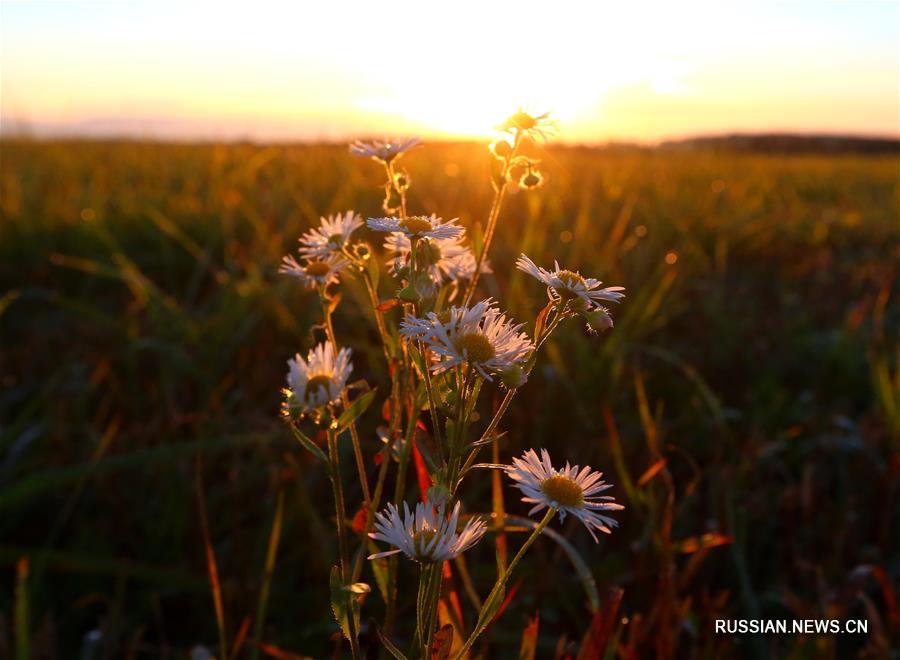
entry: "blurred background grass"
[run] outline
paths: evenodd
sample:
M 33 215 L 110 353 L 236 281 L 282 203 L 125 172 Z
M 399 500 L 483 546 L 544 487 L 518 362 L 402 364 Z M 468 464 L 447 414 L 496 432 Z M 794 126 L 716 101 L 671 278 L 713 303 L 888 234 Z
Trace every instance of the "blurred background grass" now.
M 554 260 L 628 289 L 613 331 L 593 338 L 574 320 L 560 330 L 504 422 L 503 459 L 529 446 L 548 446 L 555 457 L 603 469 L 626 508 L 619 529 L 595 546 L 573 521 L 560 529 L 590 565 L 602 595 L 615 586 L 625 589 L 615 633 L 624 657 L 767 655 L 826 657 L 883 653 L 900 639 L 893 588 L 900 574 L 898 309 L 896 302 L 900 256 L 898 156 L 748 154 L 627 149 L 550 148 L 543 156 L 548 186 L 507 200 L 491 256 L 494 272 L 481 286 L 519 320 L 530 321 L 543 304 L 544 291 L 512 265 L 520 251 L 546 266 Z M 0 656 L 13 649 L 13 606 L 27 607 L 31 654 L 40 657 L 182 657 L 193 644 L 215 645 L 216 629 L 198 511 L 198 481 L 205 501 L 230 636 L 256 611 L 278 492 L 286 499 L 263 640 L 285 650 L 321 657 L 333 647 L 326 575 L 335 552 L 325 476 L 277 419 L 287 357 L 310 346 L 316 301 L 275 271 L 282 256 L 320 215 L 352 208 L 372 216 L 380 211 L 379 169 L 336 146 L 171 145 L 130 142 L 39 142 L 7 140 L 0 161 L 0 569 Z M 499 658 L 515 653 L 528 617 L 541 612 L 538 657 L 552 656 L 561 635 L 577 642 L 590 624 L 582 586 L 558 546 L 545 541 L 525 567 L 523 588 L 490 636 Z M 411 210 L 458 218 L 472 231 L 489 207 L 488 155 L 482 144 L 443 144 L 420 149 L 405 161 L 413 179 Z M 713 634 L 713 618 L 868 618 L 870 635 L 736 638 Z M 359 292 L 351 286 L 335 320 L 339 339 L 353 348 L 356 374 L 384 386 L 380 351 Z M 489 479 L 470 480 L 466 496 L 469 512 L 489 509 Z M 480 589 L 491 581 L 490 545 L 483 543 L 470 565 Z M 379 448 L 372 412 L 362 424 L 368 457 Z M 521 515 L 526 509 L 507 489 L 507 509 Z M 358 506 L 360 493 L 351 487 L 348 506 Z M 381 607 L 374 593 L 363 609 Z

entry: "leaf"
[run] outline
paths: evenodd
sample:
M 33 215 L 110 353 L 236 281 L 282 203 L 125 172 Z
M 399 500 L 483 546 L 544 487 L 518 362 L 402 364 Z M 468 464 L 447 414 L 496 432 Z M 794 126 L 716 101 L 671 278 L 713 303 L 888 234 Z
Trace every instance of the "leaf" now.
M 361 534 L 365 531 L 368 515 L 368 506 L 365 502 L 361 504 L 360 508 L 354 516 L 352 520 L 352 529 L 355 534 Z
M 311 439 L 302 432 L 295 424 L 291 423 L 289 426 L 296 439 L 300 442 L 301 445 L 320 460 L 328 464 L 328 460 L 326 455 L 322 449 Z
M 380 302 L 376 307 L 377 311 L 382 312 L 386 312 L 398 306 L 400 303 L 399 299 L 395 298 L 391 298 Z
M 703 549 L 734 543 L 734 537 L 714 532 L 692 537 L 673 543 L 672 547 L 677 552 L 685 554 L 690 554 Z
M 498 573 L 502 574 L 507 572 L 508 559 L 507 540 L 506 535 L 502 530 L 505 524 L 505 506 L 500 471 L 494 469 L 491 473 L 493 518 L 498 530 L 495 536 L 495 554 Z M 499 463 L 499 447 L 497 442 L 492 445 L 492 460 Z
M 345 429 L 356 420 L 359 416 L 363 414 L 373 401 L 377 391 L 377 387 L 359 396 L 340 416 L 337 422 L 339 430 Z
M 268 542 L 261 589 L 258 601 L 256 618 L 253 636 L 257 641 L 261 641 L 264 629 L 271 585 L 274 573 L 278 549 L 280 542 L 283 516 L 284 512 L 284 489 L 278 489 L 275 512 Z M 254 658 L 258 657 L 258 649 L 254 649 L 252 654 Z M 236 651 L 232 655 L 236 657 Z
M 227 659 L 227 641 L 226 626 L 217 563 L 209 529 L 203 483 L 201 458 L 199 454 L 195 466 L 195 485 L 199 518 L 206 558 L 208 575 L 216 619 L 219 637 L 220 656 Z
M 342 292 L 337 292 L 326 298 L 326 305 L 327 303 L 329 313 L 333 313 L 338 307 L 343 296 Z
M 491 626 L 498 621 L 509 605 L 515 597 L 522 584 L 522 580 L 519 580 L 511 587 L 502 600 L 498 598 L 492 603 L 489 609 L 489 622 L 487 627 Z
M 16 660 L 26 660 L 30 657 L 29 648 L 29 628 L 28 615 L 29 609 L 28 586 L 29 562 L 28 557 L 21 557 L 16 564 L 16 577 L 14 593 L 14 615 Z
M 377 292 L 380 275 L 378 260 L 370 257 L 366 265 L 369 277 L 374 291 Z
M 395 659 L 400 660 L 407 660 L 406 656 L 398 649 L 388 637 L 384 634 L 380 628 L 376 625 L 375 628 L 377 635 L 382 644 Z
M 435 633 L 433 642 L 430 651 L 430 656 L 431 660 L 447 660 L 450 655 L 453 639 L 453 626 L 449 623 L 444 625 Z
M 637 483 L 638 487 L 642 487 L 651 480 L 654 476 L 660 472 L 667 462 L 667 458 L 661 458 L 653 464 L 642 474 Z
M 251 622 L 251 617 L 245 616 L 234 639 L 229 657 L 231 660 L 237 658 L 246 641 Z
M 551 301 L 540 311 L 536 318 L 535 323 L 534 337 L 535 341 L 540 340 L 546 321 L 547 316 L 554 307 L 555 303 Z
M 617 615 L 623 592 L 622 588 L 612 587 L 608 593 L 601 609 L 594 614 L 590 627 L 583 640 L 576 660 L 592 660 L 603 657 L 617 620 Z
M 424 356 L 421 351 L 414 347 L 411 341 L 408 346 L 408 352 L 418 371 L 420 376 L 424 379 L 425 369 L 426 369 Z
M 546 536 L 557 543 L 565 553 L 576 571 L 588 598 L 591 612 L 596 612 L 600 604 L 600 600 L 595 580 L 587 564 L 572 544 L 558 532 L 547 526 L 543 531 L 541 535 Z M 507 531 L 509 531 L 509 525 L 520 525 L 531 531 L 538 525 L 535 521 L 527 518 L 506 515 Z
M 416 441 L 413 438 L 412 448 L 415 467 L 421 494 L 424 502 L 426 498 L 428 490 L 432 484 L 424 459 Z
M 331 605 L 334 616 L 345 638 L 350 639 L 350 631 L 348 615 L 348 609 L 352 607 L 352 613 L 355 629 L 359 631 L 359 622 L 360 612 L 359 603 L 355 595 L 347 591 L 352 587 L 346 587 L 342 582 L 340 566 L 334 565 L 330 575 Z
M 255 640 L 248 640 L 250 644 L 264 653 L 269 657 L 274 658 L 277 660 L 308 660 L 307 657 L 298 655 L 284 650 L 273 645 L 254 641 Z
M 469 235 L 473 252 L 477 255 L 481 254 L 484 244 L 484 235 L 482 226 L 480 221 L 476 221 Z
M 529 620 L 529 623 L 523 632 L 519 655 L 519 660 L 534 660 L 536 652 L 537 641 L 539 628 L 539 613 L 536 613 L 534 618 Z

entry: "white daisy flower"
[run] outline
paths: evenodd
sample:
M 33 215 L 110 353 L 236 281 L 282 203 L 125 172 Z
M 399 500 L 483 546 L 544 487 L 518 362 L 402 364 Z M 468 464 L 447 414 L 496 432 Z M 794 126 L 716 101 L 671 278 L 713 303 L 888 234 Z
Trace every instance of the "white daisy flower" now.
M 469 364 L 488 380 L 492 380 L 492 375 L 504 372 L 514 365 L 520 365 L 526 361 L 534 350 L 534 345 L 528 336 L 520 331 L 523 324 L 512 324 L 494 305 L 490 298 L 470 307 L 453 307 L 439 315 L 430 311 L 424 319 L 407 315 L 400 324 L 400 332 L 409 339 L 423 341 L 439 360 L 431 368 L 437 373 L 461 364 Z
M 540 459 L 534 449 L 529 449 L 522 457 L 513 459 L 513 464 L 505 468 L 507 474 L 523 494 L 522 501 L 535 504 L 529 515 L 548 507 L 558 510 L 562 521 L 568 512 L 578 518 L 586 527 L 596 542 L 598 540 L 594 530 L 610 533 L 612 528 L 618 525 L 617 521 L 597 512 L 625 509 L 622 505 L 616 504 L 613 497 L 597 495 L 612 486 L 600 480 L 602 472 L 593 472 L 588 465 L 579 471 L 579 466 L 570 467 L 568 463 L 561 471 L 553 468 L 547 450 L 542 448 Z
M 456 532 L 461 504 L 456 503 L 448 520 L 444 503 L 435 506 L 429 498 L 425 503 L 418 503 L 413 514 L 405 502 L 403 518 L 394 503 L 389 503 L 385 511 L 376 513 L 374 525 L 376 531 L 368 535 L 372 538 L 393 545 L 396 549 L 371 555 L 368 559 L 376 559 L 402 552 L 411 559 L 420 562 L 441 562 L 454 558 L 479 542 L 488 528 L 481 518 L 471 518 L 460 532 Z
M 380 141 L 376 140 L 369 142 L 357 140 L 350 145 L 350 152 L 354 155 L 372 158 L 387 163 L 416 146 L 420 142 L 419 138 L 411 138 L 404 140 L 400 139 Z
M 557 121 L 551 118 L 549 113 L 545 113 L 537 115 L 520 108 L 517 112 L 512 115 L 502 124 L 497 129 L 511 133 L 519 132 L 533 139 L 539 138 L 545 141 L 557 130 Z
M 289 371 L 287 377 L 288 386 L 296 402 L 304 412 L 337 402 L 340 398 L 352 369 L 350 348 L 342 348 L 335 357 L 332 343 L 321 343 L 308 352 L 306 360 L 299 353 L 288 361 Z
M 464 228 L 456 224 L 457 218 L 445 221 L 433 214 L 429 216 L 411 216 L 405 219 L 393 217 L 369 218 L 367 222 L 370 229 L 385 232 L 399 232 L 410 238 L 418 238 L 447 239 L 462 236 Z
M 586 278 L 576 271 L 560 269 L 558 262 L 554 262 L 554 268 L 552 272 L 537 266 L 530 258 L 522 254 L 516 263 L 518 269 L 533 276 L 548 287 L 548 295 L 553 299 L 560 300 L 564 302 L 579 301 L 583 309 L 589 309 L 600 306 L 600 301 L 606 301 L 617 302 L 624 297 L 624 287 L 619 286 L 600 288 L 602 282 L 592 278 Z
M 363 225 L 363 218 L 351 210 L 343 214 L 338 213 L 327 217 L 320 218 L 320 226 L 312 229 L 303 235 L 299 240 L 300 245 L 298 252 L 305 257 L 322 259 L 339 252 L 349 243 L 352 233 Z
M 307 259 L 301 265 L 292 255 L 288 255 L 283 258 L 279 273 L 287 274 L 300 279 L 305 286 L 312 288 L 323 285 L 327 286 L 339 281 L 339 273 L 349 265 L 349 261 L 338 255 L 333 255 L 320 259 L 315 258 Z
M 456 237 L 443 239 L 425 239 L 418 247 L 419 255 L 425 254 L 425 264 L 420 264 L 420 267 L 427 267 L 427 271 L 433 282 L 438 285 L 445 283 L 471 279 L 475 271 L 476 261 L 474 254 L 463 242 L 464 231 Z M 403 233 L 397 232 L 389 235 L 384 244 L 385 249 L 394 254 L 388 262 L 390 271 L 396 276 L 408 264 L 411 246 L 410 239 Z M 490 272 L 490 268 L 483 265 L 482 272 Z

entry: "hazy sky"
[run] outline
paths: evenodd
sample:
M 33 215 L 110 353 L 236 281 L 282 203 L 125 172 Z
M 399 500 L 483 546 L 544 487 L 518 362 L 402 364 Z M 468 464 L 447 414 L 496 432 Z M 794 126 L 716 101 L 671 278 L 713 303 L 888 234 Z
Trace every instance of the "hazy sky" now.
M 552 111 L 560 120 L 560 139 L 572 141 L 641 140 L 730 131 L 787 131 L 855 133 L 900 136 L 900 2 L 652 2 L 447 0 L 410 2 L 317 0 L 275 3 L 256 0 L 252 2 L 0 2 L 0 116 L 5 131 L 213 138 L 343 138 L 356 135 L 421 134 L 427 137 L 485 135 L 516 106 Z

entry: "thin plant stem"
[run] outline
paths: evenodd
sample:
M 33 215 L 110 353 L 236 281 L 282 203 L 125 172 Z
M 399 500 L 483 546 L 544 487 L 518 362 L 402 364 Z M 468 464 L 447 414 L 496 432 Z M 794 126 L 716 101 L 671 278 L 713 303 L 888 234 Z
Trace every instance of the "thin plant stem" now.
M 349 427 L 358 474 L 363 494 L 364 501 L 368 503 L 371 499 L 370 489 L 366 472 L 364 459 L 362 454 L 361 445 L 355 421 L 351 421 Z M 320 292 L 320 298 L 323 310 L 327 339 L 331 344 L 336 357 L 338 348 L 332 322 L 332 313 L 323 286 Z M 341 398 L 344 409 L 350 407 L 349 398 L 345 389 L 341 393 Z
M 454 436 L 452 442 L 448 437 L 448 442 L 450 457 L 448 462 L 447 487 L 451 492 L 455 491 L 454 484 L 458 474 L 464 433 L 463 431 L 468 392 L 471 379 L 471 372 L 463 373 L 461 367 L 457 372 L 457 395 L 454 430 Z
M 390 357 L 388 350 L 388 335 L 385 324 L 383 314 L 379 309 L 379 300 L 375 284 L 372 280 L 364 264 L 361 269 L 364 283 L 372 306 L 374 319 L 381 339 L 386 359 L 389 361 Z
M 519 388 L 508 390 L 501 403 L 478 442 L 478 445 L 471 450 L 463 466 L 458 474 L 461 478 L 470 469 L 476 458 L 482 446 L 481 444 L 492 436 Z M 451 486 L 454 493 L 460 481 L 456 483 Z
M 362 570 L 362 560 L 365 555 L 366 539 L 373 526 L 375 512 L 379 508 L 389 466 L 396 437 L 399 432 L 399 427 L 401 420 L 401 409 L 402 393 L 400 389 L 400 376 L 394 378 L 392 385 L 392 402 L 391 413 L 390 434 L 389 441 L 382 451 L 382 460 L 379 470 L 375 488 L 367 513 L 364 531 L 362 535 L 363 541 L 354 561 L 352 582 L 357 582 Z
M 476 445 L 470 452 L 457 476 L 464 476 L 474 463 L 484 442 L 492 436 L 519 388 L 508 390 L 501 403 Z M 535 353 L 540 349 L 562 320 L 563 315 L 555 314 L 553 319 L 537 339 Z M 451 483 L 450 487 L 454 494 L 460 480 L 455 483 Z
M 433 638 L 436 625 L 437 608 L 440 596 L 443 562 L 429 562 L 421 565 L 417 603 L 417 635 L 421 648 L 422 658 L 430 657 L 429 651 L 433 643 Z
M 417 404 L 415 393 L 412 391 L 410 411 L 405 434 L 403 447 L 399 459 L 398 470 L 393 501 L 398 507 L 403 499 L 406 487 L 406 478 L 412 450 L 412 444 L 418 417 L 416 413 Z M 386 634 L 391 634 L 395 622 L 396 612 L 397 555 L 390 557 L 388 565 L 388 597 L 386 607 L 385 623 L 384 628 Z
M 348 544 L 345 522 L 345 508 L 340 466 L 336 429 L 330 427 L 327 431 L 327 439 L 329 455 L 329 460 L 331 464 L 331 480 L 334 494 L 342 585 L 347 587 L 350 583 L 350 574 Z M 348 629 L 352 655 L 355 660 L 361 657 L 353 612 L 353 600 L 357 597 L 348 591 L 347 595 L 348 605 Z
M 464 299 L 463 306 L 469 306 L 482 272 L 483 265 L 490 248 L 506 189 L 506 180 L 512 160 L 516 154 L 521 141 L 521 133 L 517 131 L 514 140 L 514 144 L 510 154 L 504 160 L 504 164 L 501 171 L 502 184 L 495 187 L 495 193 L 489 213 L 482 249 L 478 256 L 475 269 Z
M 430 653 L 433 643 L 437 620 L 437 612 L 439 604 L 442 581 L 442 574 L 443 562 L 433 562 L 429 567 L 431 572 L 429 588 L 425 605 L 426 609 L 426 626 L 425 630 L 426 634 L 425 644 L 426 658 L 430 657 Z
M 430 367 L 424 342 L 419 342 L 419 349 L 423 355 L 424 365 L 424 381 L 429 404 L 430 414 L 432 422 L 434 438 L 441 460 L 444 460 L 443 449 L 441 438 L 442 436 L 437 412 L 437 408 L 432 381 Z M 448 447 L 448 453 L 453 450 Z
M 455 657 L 456 660 L 464 657 L 487 625 L 496 609 L 496 605 L 511 575 L 527 551 L 551 521 L 556 513 L 556 508 L 549 508 L 544 517 L 521 547 L 510 563 L 508 568 L 498 578 L 492 590 L 482 606 L 479 616 L 473 631 L 463 646 Z

